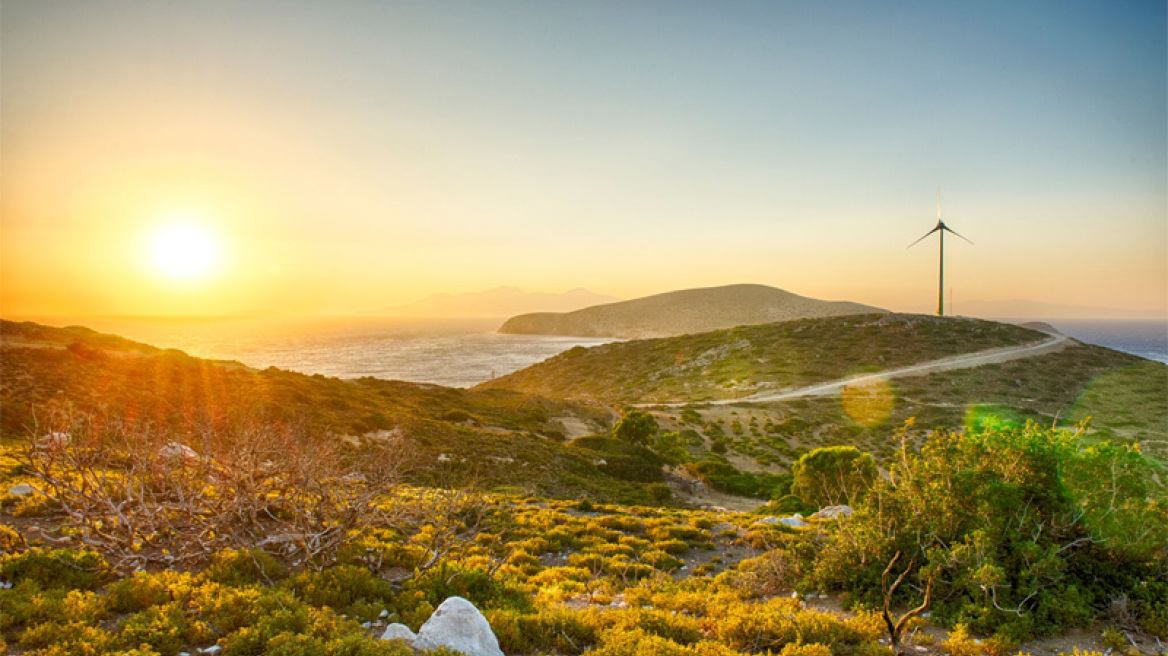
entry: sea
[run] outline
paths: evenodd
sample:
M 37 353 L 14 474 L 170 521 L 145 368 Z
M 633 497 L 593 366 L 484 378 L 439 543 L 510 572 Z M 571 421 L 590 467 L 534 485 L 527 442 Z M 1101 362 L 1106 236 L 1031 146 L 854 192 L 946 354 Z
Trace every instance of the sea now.
M 1061 332 L 1081 342 L 1103 346 L 1160 362 L 1168 363 L 1168 320 L 1084 320 L 1050 320 L 1049 323 Z
M 174 348 L 200 358 L 237 361 L 254 368 L 274 367 L 305 373 L 347 378 L 369 377 L 435 384 L 453 387 L 469 387 L 518 370 L 577 346 L 588 347 L 614 341 L 610 339 L 502 334 L 495 332 L 506 319 L 498 318 L 449 319 L 448 318 L 342 317 L 163 318 L 107 317 L 70 321 L 104 333 L 111 333 L 162 348 Z M 62 321 L 41 320 L 50 325 L 65 325 Z
M 504 319 L 448 319 L 345 316 L 300 318 L 268 317 L 191 319 L 105 317 L 71 321 L 41 320 L 50 325 L 78 324 L 163 348 L 176 348 L 196 357 L 237 361 L 255 368 L 275 367 L 306 373 L 348 378 L 372 377 L 467 388 L 526 367 L 577 346 L 589 347 L 613 341 L 609 339 L 501 334 L 495 332 Z M 1083 342 L 1100 345 L 1168 364 L 1168 321 L 1049 320 L 1057 330 Z

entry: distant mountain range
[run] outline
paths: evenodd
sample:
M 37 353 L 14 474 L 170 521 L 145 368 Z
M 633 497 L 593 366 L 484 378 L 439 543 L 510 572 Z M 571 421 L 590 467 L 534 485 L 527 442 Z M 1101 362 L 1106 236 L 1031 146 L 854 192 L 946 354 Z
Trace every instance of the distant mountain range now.
M 1112 319 L 1116 320 L 1135 319 L 1155 320 L 1164 318 L 1164 313 L 1155 311 L 1140 311 L 1049 303 L 1018 299 L 1014 300 L 984 301 L 976 300 L 958 303 L 957 314 L 987 319 L 1034 319 L 1039 320 L 1062 319 Z
M 534 312 L 568 312 L 592 306 L 620 301 L 621 299 L 596 293 L 580 288 L 561 293 L 529 293 L 514 287 L 499 287 L 484 292 L 455 294 L 434 294 L 412 304 L 383 308 L 363 313 L 377 315 L 432 317 L 505 317 Z
M 792 320 L 887 311 L 882 309 L 850 302 L 817 300 L 768 286 L 752 284 L 740 284 L 728 286 L 682 290 L 563 313 L 542 312 L 516 316 L 510 319 L 499 329 L 500 333 L 630 338 L 664 337 L 718 330 L 742 325 L 761 324 Z

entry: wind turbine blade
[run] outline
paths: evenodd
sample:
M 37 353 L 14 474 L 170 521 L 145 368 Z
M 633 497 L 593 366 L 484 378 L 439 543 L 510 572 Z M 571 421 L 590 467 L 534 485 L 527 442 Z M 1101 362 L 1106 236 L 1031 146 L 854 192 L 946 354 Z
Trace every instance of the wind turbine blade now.
M 905 248 L 910 248 L 928 237 L 935 232 L 942 229 L 939 225 L 933 229 L 917 240 Z
M 971 244 L 971 245 L 975 244 L 970 240 L 961 235 L 947 226 L 941 227 L 945 230 Z

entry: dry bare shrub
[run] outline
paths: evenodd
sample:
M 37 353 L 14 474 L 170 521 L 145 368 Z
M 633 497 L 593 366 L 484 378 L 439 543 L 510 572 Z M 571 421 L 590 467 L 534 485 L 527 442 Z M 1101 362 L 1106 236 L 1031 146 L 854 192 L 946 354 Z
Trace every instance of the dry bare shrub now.
M 392 526 L 397 520 L 395 507 L 377 502 L 399 483 L 412 458 L 400 437 L 391 436 L 350 445 L 332 436 L 315 435 L 301 425 L 249 417 L 225 429 L 194 429 L 182 440 L 163 430 L 65 409 L 51 411 L 44 425 L 36 426 L 17 456 L 25 473 L 39 480 L 39 488 L 66 516 L 76 540 L 105 554 L 114 565 L 125 570 L 151 562 L 168 563 L 202 559 L 223 548 L 259 548 L 291 558 L 297 564 L 317 567 L 329 564 L 356 528 L 363 526 Z

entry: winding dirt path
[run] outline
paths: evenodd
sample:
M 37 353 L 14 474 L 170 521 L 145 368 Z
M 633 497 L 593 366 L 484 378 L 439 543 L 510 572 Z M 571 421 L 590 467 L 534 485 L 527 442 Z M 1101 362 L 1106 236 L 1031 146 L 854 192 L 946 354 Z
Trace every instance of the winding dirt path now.
M 786 400 L 804 397 L 824 396 L 837 394 L 845 387 L 894 378 L 923 375 L 937 372 L 968 368 L 1032 357 L 1061 350 L 1074 340 L 1064 335 L 1057 334 L 1039 342 L 1021 346 L 997 348 L 925 362 L 905 367 L 851 377 L 780 392 L 755 394 L 750 396 L 708 401 L 638 404 L 638 407 L 679 407 L 687 405 L 728 405 Z

